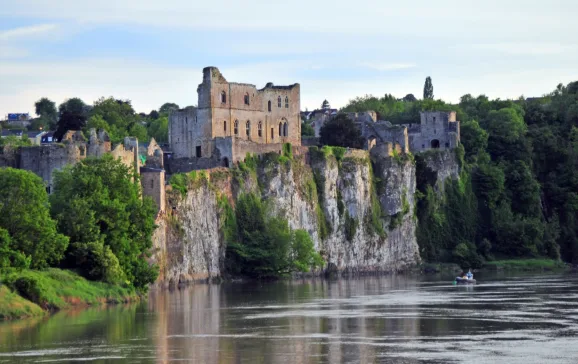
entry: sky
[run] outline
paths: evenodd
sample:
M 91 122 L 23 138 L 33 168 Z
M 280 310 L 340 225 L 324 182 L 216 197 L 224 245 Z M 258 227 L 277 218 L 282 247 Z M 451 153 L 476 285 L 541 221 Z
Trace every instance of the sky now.
M 578 80 L 578 0 L 499 0 L 469 1 L 311 0 L 280 1 L 276 0 L 214 1 L 186 0 L 0 0 L 0 117 L 12 112 L 34 112 L 34 102 L 45 96 L 59 104 L 68 98 L 79 97 L 90 104 L 102 96 L 130 100 L 138 112 L 149 112 L 167 102 L 174 102 L 182 107 L 197 104 L 197 85 L 202 81 L 202 67 L 217 66 L 229 81 L 255 84 L 259 89 L 269 81 L 278 85 L 301 83 L 301 109 L 316 109 L 326 98 L 334 108 L 345 106 L 350 99 L 368 94 L 379 96 L 390 93 L 400 98 L 410 93 L 421 99 L 425 77 L 432 76 L 435 98 L 456 103 L 463 94 L 485 94 L 491 98 L 510 98 L 540 96 L 553 90 L 557 84 Z

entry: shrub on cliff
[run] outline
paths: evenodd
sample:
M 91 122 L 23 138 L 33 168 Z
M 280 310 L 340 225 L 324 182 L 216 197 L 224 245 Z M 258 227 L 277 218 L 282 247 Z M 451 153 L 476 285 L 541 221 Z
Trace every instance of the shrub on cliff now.
M 31 172 L 9 168 L 2 168 L 0 172 L 0 229 L 0 266 L 9 267 L 21 267 L 42 268 L 56 264 L 61 260 L 68 245 L 68 239 L 57 232 L 55 222 L 49 215 L 48 197 L 42 179 Z
M 52 214 L 57 219 L 59 231 L 69 236 L 72 243 L 69 248 L 65 265 L 73 268 L 77 268 L 89 278 L 110 281 L 118 280 L 124 276 L 134 286 L 140 289 L 155 281 L 157 274 L 157 266 L 149 266 L 147 261 L 152 245 L 151 237 L 154 230 L 155 209 L 153 201 L 147 197 L 141 198 L 138 177 L 126 165 L 108 155 L 98 159 L 88 158 L 55 174 L 55 193 L 51 196 Z M 110 251 L 116 258 L 123 272 L 118 272 L 115 259 L 111 256 Z
M 303 230 L 290 231 L 287 220 L 272 215 L 267 207 L 255 194 L 246 194 L 239 197 L 234 215 L 229 213 L 225 215 L 225 236 L 227 240 L 226 265 L 228 272 L 235 275 L 242 275 L 259 278 L 271 278 L 283 276 L 295 271 L 308 271 L 309 268 L 322 265 L 321 257 L 315 251 L 309 234 Z

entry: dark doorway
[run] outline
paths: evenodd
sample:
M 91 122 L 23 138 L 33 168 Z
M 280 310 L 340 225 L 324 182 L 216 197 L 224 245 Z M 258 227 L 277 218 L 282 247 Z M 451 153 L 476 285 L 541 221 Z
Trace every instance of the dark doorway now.
M 440 147 L 440 143 L 439 140 L 435 139 L 434 138 L 431 142 L 431 148 L 436 149 L 438 149 Z
M 223 159 L 223 166 L 228 168 L 229 166 L 229 161 L 227 157 L 226 157 L 224 158 Z
M 201 146 L 197 146 L 196 149 L 196 156 L 197 158 L 201 158 L 202 156 L 201 150 Z

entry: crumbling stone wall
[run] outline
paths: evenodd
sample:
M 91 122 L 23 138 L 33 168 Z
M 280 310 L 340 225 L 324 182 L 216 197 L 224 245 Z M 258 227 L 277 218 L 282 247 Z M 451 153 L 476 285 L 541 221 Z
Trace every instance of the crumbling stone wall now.
M 154 200 L 159 212 L 165 212 L 165 171 L 162 169 L 146 167 L 140 168 L 141 180 L 142 192 L 144 196 L 150 196 Z
M 414 125 L 412 124 L 408 126 L 408 136 L 411 151 L 415 153 L 432 149 L 439 149 L 443 150 L 456 148 L 460 141 L 459 123 L 456 119 L 456 112 L 450 112 L 430 111 L 430 112 L 420 112 L 420 125 Z

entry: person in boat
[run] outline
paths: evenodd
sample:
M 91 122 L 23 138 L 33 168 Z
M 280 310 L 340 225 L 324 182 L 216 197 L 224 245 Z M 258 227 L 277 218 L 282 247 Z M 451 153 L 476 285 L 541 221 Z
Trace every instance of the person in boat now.
M 466 279 L 466 275 L 463 270 L 462 272 L 461 270 L 461 272 L 458 277 L 462 279 Z
M 471 268 L 466 275 L 466 278 L 470 280 L 471 279 L 473 279 L 473 273 L 471 272 Z

